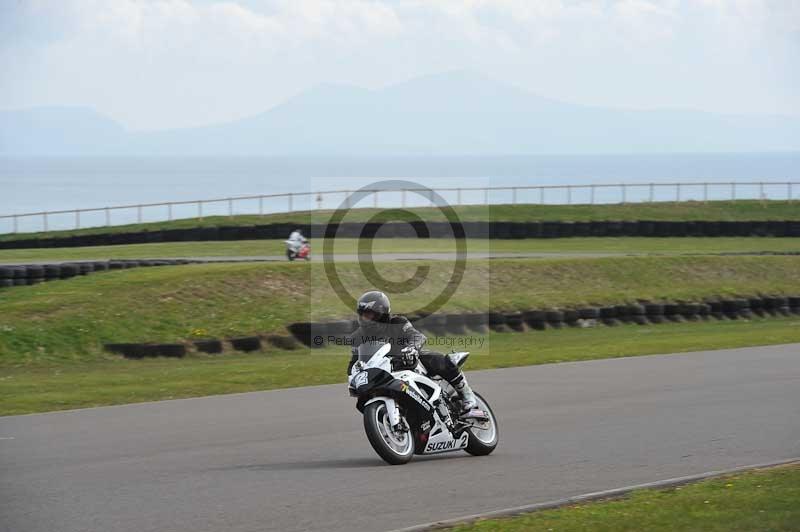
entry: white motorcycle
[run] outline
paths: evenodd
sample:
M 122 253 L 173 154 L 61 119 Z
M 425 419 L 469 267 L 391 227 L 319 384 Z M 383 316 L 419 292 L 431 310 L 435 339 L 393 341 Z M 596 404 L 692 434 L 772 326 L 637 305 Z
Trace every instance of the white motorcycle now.
M 370 443 L 379 456 L 392 465 L 406 464 L 416 454 L 432 454 L 462 450 L 477 456 L 488 455 L 497 447 L 499 434 L 496 419 L 489 405 L 481 395 L 475 394 L 481 415 L 460 420 L 461 403 L 458 393 L 449 383 L 439 377 L 429 378 L 423 365 L 419 363 L 414 370 L 393 371 L 391 351 L 391 344 L 379 341 L 361 344 L 358 348 L 358 359 L 352 368 L 349 383 L 350 395 L 358 398 L 356 407 L 363 415 L 365 431 Z M 467 351 L 447 354 L 457 366 L 461 367 L 468 357 Z
M 306 241 L 285 240 L 286 248 L 286 254 L 289 261 L 293 261 L 296 259 L 303 259 L 307 261 L 311 260 L 310 252 L 311 252 L 310 244 Z

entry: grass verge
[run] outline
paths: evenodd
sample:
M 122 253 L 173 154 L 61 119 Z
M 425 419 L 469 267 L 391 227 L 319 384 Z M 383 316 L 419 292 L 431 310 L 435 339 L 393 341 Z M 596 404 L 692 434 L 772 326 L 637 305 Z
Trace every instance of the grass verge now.
M 470 252 L 579 254 L 586 253 L 653 254 L 687 254 L 761 252 L 800 252 L 800 238 L 748 237 L 713 237 L 654 238 L 634 237 L 612 238 L 582 238 L 505 240 L 472 239 L 466 240 Z M 0 263 L 5 262 L 128 259 L 143 258 L 284 256 L 286 246 L 282 240 L 245 240 L 238 241 L 184 242 L 66 248 L 0 250 Z M 455 252 L 455 242 L 451 239 L 375 239 L 372 244 L 373 253 Z M 335 239 L 335 253 L 356 254 L 358 249 L 358 239 Z M 316 257 L 321 257 L 324 240 L 314 240 L 312 244 Z
M 721 532 L 748 531 L 797 531 L 800 520 L 800 463 L 778 467 L 741 473 L 669 489 L 636 491 L 624 499 L 581 504 L 512 518 L 486 520 L 449 529 L 454 532 L 474 532 L 595 531 L 599 532 L 636 531 L 717 531 Z
M 624 204 L 582 205 L 548 205 L 528 204 L 470 205 L 453 207 L 461 221 L 528 221 L 549 220 L 553 221 L 654 220 L 686 221 L 697 220 L 729 221 L 744 220 L 800 220 L 800 212 L 795 202 L 772 200 L 738 200 L 736 201 L 629 203 Z M 273 223 L 327 223 L 334 212 L 328 210 L 260 215 L 213 216 L 201 219 L 193 218 L 169 221 L 57 231 L 0 235 L 0 241 L 33 238 L 44 238 L 91 234 L 119 233 L 215 226 L 255 225 Z M 445 221 L 445 217 L 438 208 L 407 208 L 411 214 L 404 214 L 392 209 L 353 209 L 344 221 L 365 222 L 375 215 L 391 213 L 392 221 L 410 221 L 413 214 L 427 221 Z
M 107 342 L 178 341 L 198 337 L 222 337 L 283 331 L 287 323 L 306 320 L 313 321 L 352 317 L 352 309 L 339 300 L 328 282 L 321 263 L 231 264 L 173 266 L 108 272 L 51 283 L 6 289 L 0 292 L 0 367 L 102 360 L 101 344 Z M 626 302 L 640 299 L 659 300 L 692 300 L 715 296 L 800 293 L 800 256 L 739 257 L 673 256 L 669 257 L 620 257 L 584 259 L 468 260 L 464 277 L 441 311 L 508 310 Z M 417 288 L 393 297 L 393 309 L 404 314 L 433 299 L 450 281 L 453 265 L 447 261 L 379 263 L 377 268 L 385 278 L 396 280 L 409 279 L 418 267 L 430 267 L 426 280 Z M 357 262 L 338 265 L 339 278 L 352 295 L 375 287 L 364 276 Z
M 343 382 L 348 353 L 346 348 L 327 348 L 319 350 L 268 351 L 246 355 L 189 356 L 183 359 L 148 359 L 133 361 L 114 357 L 99 361 L 31 367 L 4 368 L 0 374 L 0 415 L 9 415 L 106 405 Z M 522 333 L 490 333 L 483 345 L 474 345 L 468 348 L 473 354 L 467 366 L 472 370 L 620 357 L 800 342 L 800 317 L 744 321 L 722 321 L 644 326 L 599 327 L 592 329 L 564 329 Z

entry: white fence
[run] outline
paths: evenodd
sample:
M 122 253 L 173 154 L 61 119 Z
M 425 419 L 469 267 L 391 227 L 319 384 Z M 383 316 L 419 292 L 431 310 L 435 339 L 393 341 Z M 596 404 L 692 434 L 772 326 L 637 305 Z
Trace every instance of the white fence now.
M 443 188 L 394 190 L 388 191 L 377 190 L 353 207 L 390 208 L 428 206 L 434 203 L 427 197 L 432 189 L 452 205 L 540 204 L 553 205 L 696 201 L 752 199 L 763 200 L 796 200 L 795 191 L 800 192 L 800 181 L 770 182 L 702 182 L 586 184 Z M 258 215 L 337 208 L 352 194 L 353 190 L 331 190 L 327 191 L 275 194 L 76 209 L 0 215 L 0 233 L 13 233 L 96 227 L 191 218 L 200 219 L 210 216 Z

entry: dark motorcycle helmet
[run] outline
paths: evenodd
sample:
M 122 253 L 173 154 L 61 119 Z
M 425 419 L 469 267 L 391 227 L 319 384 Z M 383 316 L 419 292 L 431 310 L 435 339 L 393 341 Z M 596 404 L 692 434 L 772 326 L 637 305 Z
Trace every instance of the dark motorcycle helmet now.
M 377 291 L 370 291 L 363 294 L 357 301 L 357 312 L 359 325 L 366 330 L 380 327 L 381 325 L 389 322 L 391 309 L 389 298 L 383 292 Z

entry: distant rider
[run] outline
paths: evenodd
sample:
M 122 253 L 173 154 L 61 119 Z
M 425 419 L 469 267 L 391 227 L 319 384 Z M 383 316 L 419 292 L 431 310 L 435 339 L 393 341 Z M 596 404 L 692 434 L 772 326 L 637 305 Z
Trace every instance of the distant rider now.
M 391 315 L 390 301 L 384 293 L 379 291 L 370 291 L 363 294 L 357 302 L 357 308 L 359 328 L 349 336 L 352 341 L 352 354 L 347 371 L 349 376 L 353 366 L 358 359 L 358 345 L 374 337 L 382 339 L 392 345 L 392 354 L 396 355 L 396 360 L 404 369 L 415 369 L 418 359 L 431 376 L 440 376 L 451 384 L 460 395 L 462 402 L 462 418 L 481 414 L 477 407 L 477 401 L 462 371 L 450 358 L 440 353 L 423 351 L 427 338 L 415 328 L 407 318 L 399 315 Z
M 303 235 L 299 228 L 293 231 L 290 235 L 288 241 L 287 239 L 287 244 L 292 252 L 296 254 L 298 253 L 304 244 L 308 242 L 306 238 Z

